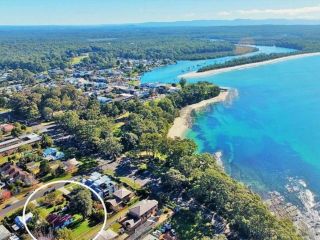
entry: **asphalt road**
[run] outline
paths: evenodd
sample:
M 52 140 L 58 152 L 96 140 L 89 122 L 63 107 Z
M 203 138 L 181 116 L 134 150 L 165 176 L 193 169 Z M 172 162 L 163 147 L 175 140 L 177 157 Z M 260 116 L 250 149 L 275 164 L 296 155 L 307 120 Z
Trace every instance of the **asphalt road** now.
M 12 205 L 9 206 L 0 210 L 0 218 L 4 217 L 9 213 L 13 211 L 18 209 L 23 208 L 28 198 L 32 193 L 31 191 L 29 194 L 24 197 L 24 199 L 12 204 Z M 58 183 L 53 185 L 52 187 L 43 189 L 39 191 L 35 194 L 31 200 L 34 200 L 44 196 L 46 192 L 47 192 L 51 190 L 62 188 L 64 185 L 64 183 Z

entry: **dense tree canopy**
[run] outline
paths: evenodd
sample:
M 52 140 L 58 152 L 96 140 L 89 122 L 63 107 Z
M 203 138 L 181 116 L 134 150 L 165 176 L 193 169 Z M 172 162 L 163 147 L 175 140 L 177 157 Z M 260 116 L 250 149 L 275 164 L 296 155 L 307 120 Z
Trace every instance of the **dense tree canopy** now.
M 84 54 L 89 54 L 89 57 L 84 59 L 83 64 L 106 68 L 116 65 L 118 57 L 122 58 L 145 59 L 169 59 L 174 60 L 197 59 L 205 59 L 237 54 L 256 50 L 248 46 L 240 48 L 234 43 L 264 45 L 286 47 L 304 51 L 319 51 L 320 47 L 319 40 L 320 26 L 248 26 L 226 27 L 178 27 L 158 28 L 136 27 L 99 27 L 82 28 L 72 27 L 67 28 L 55 27 L 32 27 L 28 28 L 10 27 L 0 27 L 0 52 L 1 56 L 0 63 L 0 69 L 10 68 L 24 71 L 23 78 L 27 81 L 34 81 L 27 71 L 38 73 L 54 68 L 59 68 L 63 69 L 71 65 L 70 58 Z

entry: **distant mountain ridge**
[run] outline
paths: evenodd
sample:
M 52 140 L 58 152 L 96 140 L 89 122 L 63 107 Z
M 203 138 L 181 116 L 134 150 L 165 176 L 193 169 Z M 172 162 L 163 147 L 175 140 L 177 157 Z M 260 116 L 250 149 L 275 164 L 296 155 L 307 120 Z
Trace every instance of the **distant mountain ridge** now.
M 246 19 L 236 19 L 232 20 L 198 20 L 186 21 L 164 22 L 147 22 L 145 23 L 129 24 L 132 25 L 148 27 L 173 27 L 192 26 L 197 27 L 204 26 L 202 27 L 209 26 L 234 26 L 257 25 L 320 25 L 320 20 L 294 19 L 264 19 L 260 20 Z

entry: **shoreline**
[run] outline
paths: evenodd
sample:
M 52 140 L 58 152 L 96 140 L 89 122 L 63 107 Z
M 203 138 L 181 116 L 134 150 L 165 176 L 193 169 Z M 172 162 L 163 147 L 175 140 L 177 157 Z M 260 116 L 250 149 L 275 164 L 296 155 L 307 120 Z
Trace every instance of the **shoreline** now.
M 179 74 L 179 78 L 187 78 L 185 79 L 191 78 L 204 77 L 208 76 L 215 75 L 236 70 L 241 70 L 249 68 L 252 68 L 269 64 L 279 63 L 280 62 L 289 60 L 303 58 L 303 57 L 320 56 L 320 52 L 316 52 L 314 53 L 305 53 L 297 54 L 270 60 L 260 62 L 252 63 L 241 65 L 230 67 L 226 67 L 224 68 L 211 70 L 203 72 L 197 72 L 195 71 L 180 75 Z
M 191 115 L 192 111 L 198 111 L 209 105 L 216 103 L 225 101 L 228 97 L 229 91 L 222 90 L 218 96 L 205 100 L 201 101 L 201 102 L 186 106 L 180 110 L 180 114 L 179 116 L 175 118 L 173 125 L 171 127 L 168 132 L 167 137 L 172 138 L 177 138 L 175 137 L 184 138 L 186 133 L 190 128 L 191 126 Z

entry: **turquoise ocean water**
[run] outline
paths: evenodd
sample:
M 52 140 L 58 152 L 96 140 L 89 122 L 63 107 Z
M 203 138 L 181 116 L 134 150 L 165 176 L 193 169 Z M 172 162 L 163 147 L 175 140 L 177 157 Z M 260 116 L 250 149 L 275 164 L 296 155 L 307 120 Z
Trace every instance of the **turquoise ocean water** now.
M 284 193 L 289 177 L 295 177 L 306 182 L 308 186 L 316 195 L 320 195 L 320 76 L 319 72 L 320 62 L 320 57 L 307 57 L 241 70 L 239 70 L 202 78 L 194 79 L 190 81 L 210 81 L 222 86 L 227 86 L 237 90 L 238 96 L 233 99 L 231 103 L 222 103 L 213 105 L 201 113 L 197 114 L 192 129 L 187 133 L 187 137 L 195 140 L 201 152 L 209 152 L 213 153 L 219 151 L 223 152 L 223 161 L 227 172 L 237 179 L 242 181 L 255 190 L 263 194 L 267 191 L 274 190 Z M 171 66 L 158 69 L 145 75 L 141 81 L 146 82 L 166 82 L 170 82 L 177 77 L 186 66 L 199 63 L 187 61 Z M 285 51 L 291 51 L 287 49 L 273 48 L 272 52 Z M 266 50 L 271 50 L 267 46 Z

